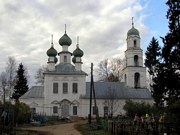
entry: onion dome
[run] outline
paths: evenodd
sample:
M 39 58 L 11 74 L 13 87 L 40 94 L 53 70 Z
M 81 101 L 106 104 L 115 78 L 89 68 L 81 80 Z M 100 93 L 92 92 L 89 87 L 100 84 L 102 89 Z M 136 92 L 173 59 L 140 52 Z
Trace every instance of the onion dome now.
M 56 64 L 58 60 L 57 57 L 54 57 L 54 63 Z
M 132 28 L 127 32 L 127 36 L 135 35 L 139 36 L 139 31 L 135 28 L 134 27 L 133 16 L 132 18 Z
M 77 43 L 77 47 L 76 50 L 73 51 L 74 58 L 75 57 L 81 57 L 85 54 L 83 52 L 79 47 Z
M 72 40 L 70 38 L 66 33 L 66 23 L 65 25 L 65 34 L 59 39 L 59 43 L 61 46 L 66 45 L 70 46 L 72 44 Z
M 47 50 L 47 54 L 50 58 L 50 56 L 54 56 L 54 58 L 57 54 L 57 51 L 54 49 L 53 44 L 49 50 Z
M 134 26 L 128 31 L 127 36 L 135 35 L 139 36 L 139 31 L 135 28 L 134 27 Z
M 73 57 L 72 60 L 73 63 L 76 63 L 76 57 Z

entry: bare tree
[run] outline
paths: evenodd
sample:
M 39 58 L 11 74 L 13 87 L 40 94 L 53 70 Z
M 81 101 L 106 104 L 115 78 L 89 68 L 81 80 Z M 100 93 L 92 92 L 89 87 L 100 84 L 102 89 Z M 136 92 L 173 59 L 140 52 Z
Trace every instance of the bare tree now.
M 7 88 L 8 92 L 7 96 L 9 96 L 10 97 L 13 91 L 13 90 L 15 83 L 15 79 L 17 67 L 16 61 L 14 57 L 8 57 L 7 66 L 5 68 L 7 76 Z
M 106 59 L 102 61 L 98 64 L 98 68 L 97 71 L 99 75 L 100 80 L 107 81 L 121 81 L 122 77 L 123 61 L 121 58 L 113 58 L 111 59 Z
M 36 81 L 36 85 L 37 84 L 43 85 L 44 83 L 44 77 L 43 73 L 46 71 L 48 71 L 48 67 L 47 66 L 44 66 L 40 67 L 37 71 L 35 77 Z
M 104 104 L 108 109 L 108 115 L 109 117 L 113 117 L 114 113 L 118 110 L 118 103 L 117 94 L 115 90 L 116 89 L 113 89 L 111 85 L 110 87 L 109 85 L 108 90 L 106 94 L 106 101 L 105 99 Z
M 0 79 L 2 91 L 3 95 L 2 93 L 3 97 L 3 103 L 5 103 L 6 99 L 5 101 L 6 98 L 7 93 L 6 95 L 7 92 L 7 83 L 8 85 L 7 78 L 7 74 L 4 72 L 3 71 L 0 75 Z

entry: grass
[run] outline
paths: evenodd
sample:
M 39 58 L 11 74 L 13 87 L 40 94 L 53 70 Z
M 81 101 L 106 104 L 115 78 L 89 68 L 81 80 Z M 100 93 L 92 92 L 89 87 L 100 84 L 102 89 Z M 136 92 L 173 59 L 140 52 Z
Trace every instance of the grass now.
M 102 129 L 95 129 L 97 130 L 90 128 L 88 124 L 84 124 L 82 125 L 76 125 L 75 128 L 84 135 L 111 135 L 111 133 L 107 131 L 105 131 Z

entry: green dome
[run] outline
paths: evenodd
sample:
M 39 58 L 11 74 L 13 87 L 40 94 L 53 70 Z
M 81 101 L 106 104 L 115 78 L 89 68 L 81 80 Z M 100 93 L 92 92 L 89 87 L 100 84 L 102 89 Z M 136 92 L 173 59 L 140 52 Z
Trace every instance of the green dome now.
M 66 33 L 59 39 L 59 43 L 61 46 L 66 45 L 70 46 L 72 43 L 72 41 Z
M 72 60 L 73 63 L 76 63 L 76 57 L 73 57 Z
M 82 50 L 80 49 L 78 45 L 77 46 L 76 50 L 73 51 L 74 58 L 75 57 L 82 57 L 84 54 Z
M 48 50 L 47 51 L 47 55 L 50 56 L 56 56 L 57 55 L 57 51 L 55 50 L 53 46 L 50 46 L 52 47 Z
M 54 57 L 54 61 L 56 64 L 58 60 L 57 57 Z
M 135 28 L 133 27 L 128 31 L 127 36 L 134 35 L 140 36 L 139 35 L 139 31 Z

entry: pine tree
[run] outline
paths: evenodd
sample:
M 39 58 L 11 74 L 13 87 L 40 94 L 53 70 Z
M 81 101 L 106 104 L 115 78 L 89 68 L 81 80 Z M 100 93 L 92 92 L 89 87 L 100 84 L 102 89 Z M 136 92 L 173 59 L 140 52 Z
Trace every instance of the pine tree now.
M 179 91 L 180 85 L 180 9 L 180 2 L 178 2 L 174 0 L 170 0 L 166 3 L 169 7 L 169 8 L 167 12 L 167 17 L 169 20 L 169 32 L 163 39 L 164 46 L 162 49 L 163 66 L 164 74 L 164 93 L 167 103 L 172 103 L 178 99 L 180 98 L 180 89 Z
M 160 59 L 161 53 L 160 51 L 161 49 L 157 40 L 153 37 L 148 47 L 147 46 L 147 50 L 145 54 L 146 56 L 145 62 L 145 66 L 148 68 L 149 78 L 150 81 L 149 82 L 151 92 L 157 106 L 162 105 L 163 95 L 163 90 L 161 89 L 162 85 L 162 81 L 160 80 L 162 80 L 161 76 L 162 78 L 162 73 L 160 67 L 161 67 L 160 64 L 161 63 Z
M 146 55 L 145 64 L 145 65 L 148 69 L 148 71 L 150 75 L 154 75 L 155 74 L 155 70 L 156 66 L 160 63 L 160 56 L 161 54 L 160 49 L 161 49 L 157 40 L 158 39 L 156 39 L 153 37 L 148 47 L 147 46 L 147 50 L 145 54 Z
M 26 79 L 24 67 L 23 67 L 22 63 L 20 63 L 17 71 L 16 79 L 16 83 L 14 87 L 14 92 L 12 96 L 12 98 L 16 100 L 17 102 L 21 96 L 28 91 L 27 79 Z

